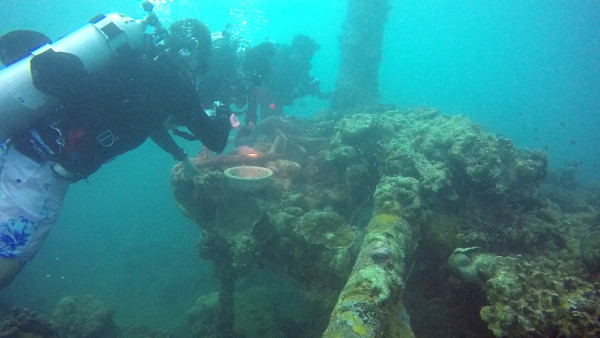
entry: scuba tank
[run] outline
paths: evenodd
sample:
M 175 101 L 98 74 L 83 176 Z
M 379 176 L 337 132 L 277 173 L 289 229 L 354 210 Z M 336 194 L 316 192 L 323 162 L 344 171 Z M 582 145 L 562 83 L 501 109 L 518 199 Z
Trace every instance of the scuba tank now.
M 167 33 L 152 11 L 152 6 L 145 3 L 144 8 L 149 14 L 144 20 L 135 20 L 122 14 L 114 13 L 96 16 L 86 25 L 53 43 L 44 45 L 33 51 L 29 55 L 0 71 L 0 141 L 8 139 L 17 132 L 26 130 L 29 125 L 43 116 L 45 112 L 59 104 L 57 99 L 40 91 L 33 86 L 30 64 L 32 58 L 49 50 L 71 53 L 80 59 L 88 73 L 97 70 L 109 62 L 119 49 L 129 47 L 135 49 L 142 48 L 147 43 L 145 30 L 148 25 L 155 27 L 154 42 L 160 41 Z

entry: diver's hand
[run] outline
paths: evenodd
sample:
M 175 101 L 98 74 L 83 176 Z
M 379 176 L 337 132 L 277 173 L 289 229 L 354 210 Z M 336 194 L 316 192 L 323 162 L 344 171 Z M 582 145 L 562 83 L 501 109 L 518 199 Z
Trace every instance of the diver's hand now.
M 240 127 L 240 123 L 237 118 L 235 114 L 232 113 L 229 118 L 230 123 L 232 128 L 238 130 Z
M 217 117 L 224 117 L 229 118 L 232 113 L 232 111 L 226 106 L 219 101 L 215 101 L 213 104 L 213 109 L 215 113 L 214 115 Z
M 187 179 L 191 179 L 198 175 L 202 173 L 202 171 L 193 164 L 188 157 L 186 157 L 181 161 L 181 165 L 183 170 L 184 177 Z

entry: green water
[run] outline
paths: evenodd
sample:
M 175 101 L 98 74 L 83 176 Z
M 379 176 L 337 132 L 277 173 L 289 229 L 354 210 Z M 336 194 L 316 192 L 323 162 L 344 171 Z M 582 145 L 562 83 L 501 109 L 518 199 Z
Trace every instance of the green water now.
M 404 107 L 422 105 L 439 108 L 443 113 L 467 115 L 488 131 L 500 133 L 514 140 L 518 146 L 546 149 L 553 167 L 560 168 L 566 160 L 581 162 L 580 177 L 587 180 L 596 179 L 600 158 L 600 3 L 595 1 L 561 2 L 533 1 L 393 1 L 386 32 L 380 74 L 381 101 Z M 179 212 L 171 197 L 168 176 L 174 161 L 151 142 L 109 163 L 88 180 L 71 185 L 59 220 L 39 254 L 0 296 L 5 302 L 49 312 L 63 295 L 96 294 L 115 310 L 117 324 L 125 326 L 136 323 L 176 330 L 183 324 L 185 311 L 191 307 L 197 296 L 216 289 L 211 264 L 199 259 L 194 248 L 199 232 L 196 226 Z M 345 14 L 345 0 L 318 1 L 276 0 L 266 1 L 175 1 L 158 3 L 157 13 L 167 23 L 183 16 L 194 16 L 207 23 L 211 30 L 219 30 L 227 21 L 236 24 L 242 34 L 256 44 L 267 38 L 280 42 L 289 42 L 295 33 L 304 33 L 314 37 L 321 46 L 313 61 L 313 73 L 326 91 L 333 89 L 339 56 L 337 40 Z M 0 33 L 19 28 L 39 30 L 55 39 L 79 27 L 97 13 L 117 11 L 136 17 L 144 16 L 138 1 L 68 1 L 2 0 L 0 4 Z M 288 112 L 301 116 L 310 116 L 317 109 L 326 108 L 326 103 L 307 99 L 304 106 L 289 107 Z M 198 143 L 187 146 L 192 154 L 200 147 Z

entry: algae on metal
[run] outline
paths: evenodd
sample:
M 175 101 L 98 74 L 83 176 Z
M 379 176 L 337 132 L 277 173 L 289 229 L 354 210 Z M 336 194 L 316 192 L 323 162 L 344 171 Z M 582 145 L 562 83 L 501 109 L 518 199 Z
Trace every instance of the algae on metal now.
M 411 225 L 404 219 L 398 215 L 400 211 L 400 205 L 392 196 L 392 200 L 381 201 L 381 207 L 375 210 L 375 214 L 371 219 L 366 229 L 361 248 L 352 271 L 345 286 L 342 290 L 330 317 L 330 322 L 322 337 L 414 337 L 402 298 L 406 268 L 407 255 L 412 249 L 412 236 Z M 380 198 L 387 195 L 379 194 Z

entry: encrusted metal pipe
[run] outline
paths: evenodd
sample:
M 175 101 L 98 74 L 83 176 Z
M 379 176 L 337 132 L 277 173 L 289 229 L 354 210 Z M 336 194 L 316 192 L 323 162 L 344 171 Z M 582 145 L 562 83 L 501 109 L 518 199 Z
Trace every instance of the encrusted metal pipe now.
M 406 254 L 412 246 L 411 229 L 408 222 L 395 214 L 382 213 L 374 216 L 370 221 L 356 262 L 347 283 L 340 294 L 336 305 L 331 314 L 329 324 L 322 337 L 328 338 L 341 337 L 345 338 L 358 337 L 414 337 L 402 299 L 404 284 Z

